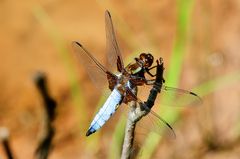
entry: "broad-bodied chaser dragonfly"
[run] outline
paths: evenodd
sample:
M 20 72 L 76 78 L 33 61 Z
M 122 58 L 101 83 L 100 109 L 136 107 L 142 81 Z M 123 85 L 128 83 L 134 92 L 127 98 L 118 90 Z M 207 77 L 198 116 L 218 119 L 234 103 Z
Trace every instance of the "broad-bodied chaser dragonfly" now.
M 149 71 L 152 69 L 157 67 L 155 66 L 151 67 L 154 60 L 153 56 L 149 53 L 141 53 L 139 57 L 135 58 L 135 62 L 130 64 L 125 67 L 123 62 L 118 43 L 116 37 L 110 13 L 107 10 L 105 13 L 105 23 L 107 46 L 107 55 L 109 64 L 117 69 L 118 73 L 115 74 L 105 67 L 94 57 L 78 42 L 73 42 L 72 44 L 74 52 L 78 55 L 78 59 L 83 65 L 87 71 L 90 77 L 97 87 L 100 87 L 104 84 L 101 82 L 108 82 L 108 86 L 111 91 L 111 93 L 106 101 L 94 118 L 86 134 L 88 136 L 95 132 L 102 127 L 105 123 L 117 109 L 119 105 L 123 103 L 127 104 L 128 102 L 133 101 L 139 102 L 140 101 L 137 96 L 133 93 L 133 89 L 139 86 L 146 85 L 153 85 L 155 80 L 151 79 L 146 79 L 144 74 L 148 74 L 152 77 L 156 77 Z M 162 85 L 161 90 L 180 94 L 184 94 L 198 100 L 198 96 L 194 93 L 187 91 Z M 154 116 L 158 117 L 160 121 L 166 122 L 153 113 Z M 161 82 L 164 83 L 164 79 L 162 78 Z M 167 123 L 165 124 L 169 127 Z

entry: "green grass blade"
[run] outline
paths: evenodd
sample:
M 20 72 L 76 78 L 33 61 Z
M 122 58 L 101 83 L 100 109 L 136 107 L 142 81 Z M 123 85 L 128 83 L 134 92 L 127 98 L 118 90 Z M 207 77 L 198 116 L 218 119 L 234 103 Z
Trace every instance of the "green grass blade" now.
M 166 69 L 168 70 L 167 75 L 166 81 L 168 85 L 177 86 L 179 82 L 180 76 L 182 69 L 183 62 L 185 54 L 185 50 L 187 39 L 187 35 L 190 22 L 191 15 L 194 4 L 194 0 L 178 0 L 177 3 L 178 12 L 177 25 L 177 34 L 173 50 L 170 61 L 170 66 Z M 146 159 L 151 158 L 152 155 L 157 147 L 158 144 L 161 139 L 161 137 L 154 137 L 150 134 L 146 139 L 144 144 L 142 148 L 143 149 L 141 155 L 138 157 Z M 179 117 L 179 113 L 178 111 L 172 112 L 171 110 L 171 112 L 166 109 L 160 109 L 162 110 L 160 111 L 164 113 L 164 118 L 170 123 L 175 121 Z
M 33 13 L 36 18 L 43 27 L 53 42 L 58 51 L 67 73 L 67 76 L 69 79 L 71 94 L 74 104 L 76 107 L 76 115 L 78 116 L 81 129 L 81 130 L 86 127 L 87 122 L 83 112 L 86 112 L 86 109 L 82 93 L 80 84 L 79 83 L 78 84 L 76 67 L 74 67 L 73 63 L 74 63 L 71 57 L 67 46 L 68 46 L 67 42 L 66 42 L 61 34 L 53 23 L 50 18 L 41 6 L 37 6 L 33 9 Z M 94 151 L 93 148 L 96 147 L 96 148 L 100 147 L 95 144 L 99 143 L 99 135 L 95 135 L 95 136 L 88 139 L 87 142 L 86 149 L 88 149 Z M 85 136 L 85 132 L 79 132 L 84 136 Z
M 76 71 L 74 66 L 73 65 L 73 61 L 71 60 L 69 51 L 67 48 L 67 44 L 66 42 L 49 17 L 45 11 L 40 6 L 36 6 L 33 10 L 33 12 L 35 16 L 39 22 L 44 28 L 47 33 L 53 42 L 58 51 L 64 65 L 67 71 L 67 75 L 69 78 L 70 85 L 71 89 L 71 94 L 79 113 L 85 110 L 84 107 L 84 101 L 82 97 L 82 93 L 80 90 L 80 86 L 78 82 L 77 81 L 77 71 Z
M 166 69 L 167 71 L 166 81 L 168 85 L 177 86 L 179 82 L 180 76 L 182 69 L 183 62 L 185 55 L 186 51 L 185 51 L 187 40 L 189 38 L 187 38 L 190 22 L 192 11 L 194 4 L 194 0 L 178 0 L 177 3 L 178 10 L 177 27 L 177 33 L 174 46 L 173 51 L 171 55 L 170 63 L 168 68 Z
M 115 130 L 113 134 L 112 141 L 108 155 L 108 158 L 110 159 L 114 159 L 112 158 L 116 159 L 120 158 L 121 154 L 122 146 L 125 132 L 124 131 L 126 123 L 126 116 L 124 115 L 122 115 L 118 122 L 116 128 L 115 126 Z
M 237 83 L 239 83 L 240 79 L 240 72 L 238 71 L 236 72 L 230 73 L 224 76 L 222 76 L 218 78 L 210 80 L 198 86 L 195 90 L 199 93 L 201 97 L 206 96 L 214 92 L 215 91 L 222 89 L 228 86 L 233 85 Z

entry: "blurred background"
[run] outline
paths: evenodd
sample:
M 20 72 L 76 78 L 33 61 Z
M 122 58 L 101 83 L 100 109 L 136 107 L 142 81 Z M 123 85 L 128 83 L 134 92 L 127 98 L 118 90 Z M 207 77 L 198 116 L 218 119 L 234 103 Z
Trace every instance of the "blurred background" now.
M 50 95 L 57 101 L 56 116 L 53 124 L 55 128 L 55 135 L 53 139 L 53 148 L 48 158 L 52 159 L 71 158 L 120 158 L 124 127 L 125 117 L 118 112 L 101 130 L 89 137 L 85 137 L 86 131 L 95 113 L 104 101 L 100 92 L 92 84 L 83 68 L 74 58 L 71 47 L 71 42 L 75 40 L 79 41 L 100 61 L 104 64 L 106 60 L 105 51 L 105 43 L 104 12 L 107 8 L 111 12 L 120 47 L 122 51 L 125 63 L 129 62 L 141 52 L 152 52 L 155 58 L 163 57 L 165 64 L 165 73 L 166 85 L 192 90 L 202 97 L 203 103 L 197 106 L 186 107 L 182 109 L 171 107 L 161 107 L 158 112 L 161 116 L 171 123 L 175 130 L 177 136 L 176 140 L 169 140 L 163 136 L 157 137 L 146 135 L 145 143 L 140 147 L 138 158 L 193 159 L 238 159 L 240 152 L 240 19 L 240 0 L 234 0 L 195 0 L 127 1 L 82 1 L 47 0 L 37 1 L 27 0 L 20 3 L 12 0 L 1 0 L 0 5 L 0 60 L 0 127 L 7 127 L 10 133 L 9 140 L 15 158 L 35 158 L 34 154 L 44 132 L 44 118 L 43 101 L 33 81 L 34 76 L 37 71 L 45 72 L 47 76 L 47 85 Z M 0 158 L 5 159 L 4 146 L 0 145 Z

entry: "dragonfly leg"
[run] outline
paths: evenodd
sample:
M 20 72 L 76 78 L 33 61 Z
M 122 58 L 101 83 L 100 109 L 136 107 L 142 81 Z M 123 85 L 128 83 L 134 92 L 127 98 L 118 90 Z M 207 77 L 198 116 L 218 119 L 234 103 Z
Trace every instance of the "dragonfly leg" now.
M 126 89 L 126 95 L 123 99 L 123 103 L 127 104 L 129 102 L 133 101 L 137 101 L 137 98 L 134 94 L 130 89 Z
M 155 83 L 155 79 L 149 79 L 151 80 L 146 80 L 145 83 L 147 85 L 153 85 Z
M 153 77 L 157 76 L 157 72 L 154 76 L 150 71 L 151 70 L 158 67 L 159 65 L 163 64 L 163 59 L 161 58 L 158 60 L 156 60 L 157 65 L 154 66 L 150 68 L 146 68 L 146 73 L 147 73 L 152 77 Z M 164 69 L 163 66 L 162 69 Z
M 157 67 L 157 66 L 158 65 L 154 66 L 150 68 L 148 68 L 146 69 L 146 73 L 148 73 L 151 77 L 155 77 L 157 74 L 154 75 L 149 71 Z

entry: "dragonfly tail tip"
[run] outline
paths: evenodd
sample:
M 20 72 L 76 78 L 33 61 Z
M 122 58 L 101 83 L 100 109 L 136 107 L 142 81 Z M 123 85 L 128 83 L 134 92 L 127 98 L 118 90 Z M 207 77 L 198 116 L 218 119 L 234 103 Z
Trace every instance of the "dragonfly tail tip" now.
M 89 136 L 95 132 L 97 131 L 94 130 L 93 132 L 92 129 L 89 129 L 86 134 L 86 136 Z

